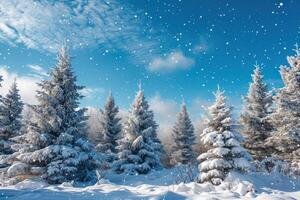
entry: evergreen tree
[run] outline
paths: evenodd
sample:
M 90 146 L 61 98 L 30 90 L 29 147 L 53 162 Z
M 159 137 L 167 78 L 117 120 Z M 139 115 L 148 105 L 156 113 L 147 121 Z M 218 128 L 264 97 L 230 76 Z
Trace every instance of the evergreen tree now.
M 244 145 L 250 152 L 254 158 L 260 160 L 270 155 L 270 149 L 266 148 L 265 140 L 269 137 L 272 130 L 272 126 L 270 122 L 270 117 L 272 102 L 272 95 L 268 92 L 267 85 L 263 81 L 263 76 L 259 66 L 256 66 L 254 73 L 252 77 L 253 82 L 250 84 L 248 94 L 244 99 L 244 109 L 241 115 L 240 120 L 241 124 L 243 127 L 243 131 L 242 133 L 246 138 Z
M 195 143 L 195 141 L 194 128 L 190 119 L 187 111 L 186 106 L 184 103 L 181 105 L 181 109 L 177 117 L 177 120 L 173 129 L 173 134 L 174 142 L 172 148 L 171 160 L 171 164 L 175 165 L 180 164 L 187 164 L 192 162 L 194 158 L 194 155 L 192 147 Z
M 267 139 L 267 144 L 272 147 L 275 151 L 275 155 L 282 159 L 289 160 L 295 159 L 296 160 L 300 160 L 300 50 L 296 45 L 296 55 L 288 57 L 288 62 L 291 67 L 281 66 L 280 71 L 281 76 L 284 84 L 284 87 L 278 90 L 274 98 L 276 109 L 272 116 L 272 120 L 275 130 L 271 137 Z
M 117 116 L 119 111 L 118 107 L 115 104 L 114 98 L 113 97 L 111 93 L 110 93 L 106 101 L 104 108 L 104 110 L 101 110 L 100 128 L 100 132 L 98 134 L 98 138 L 100 138 L 99 142 L 96 147 L 97 150 L 102 153 L 105 153 L 106 156 L 108 161 L 112 161 L 116 158 L 117 148 L 116 150 L 117 145 L 117 141 L 120 136 L 121 131 L 122 129 L 120 121 L 122 119 Z
M 130 112 L 128 119 L 124 125 L 122 137 L 119 141 L 118 150 L 118 160 L 114 164 L 114 168 L 117 172 L 121 173 L 123 172 L 131 174 L 140 173 L 147 173 L 153 168 L 160 165 L 160 158 L 162 150 L 162 146 L 157 137 L 156 131 L 157 125 L 153 118 L 153 112 L 149 110 L 149 106 L 144 96 L 141 86 L 131 107 Z
M 88 172 L 94 168 L 94 163 L 91 146 L 86 139 L 86 129 L 85 122 L 86 118 L 84 114 L 85 109 L 79 109 L 79 100 L 83 97 L 78 93 L 83 87 L 76 85 L 76 78 L 72 70 L 68 49 L 65 45 L 61 50 L 58 56 L 58 63 L 51 72 L 49 80 L 45 80 L 39 83 L 41 90 L 37 92 L 38 105 L 31 106 L 36 120 L 28 124 L 27 131 L 24 135 L 16 137 L 14 140 L 18 142 L 14 147 L 18 151 L 15 155 L 16 161 L 8 170 L 8 176 L 15 177 L 15 173 L 10 173 L 15 168 L 22 166 L 22 171 L 28 175 L 40 175 L 51 183 L 59 183 L 72 180 L 83 180 L 88 178 Z
M 11 87 L 6 96 L 2 98 L 1 103 L 2 103 L 1 108 L 0 114 L 1 118 L 0 143 L 0 154 L 7 154 L 12 153 L 11 144 L 12 144 L 10 140 L 10 139 L 19 134 L 21 127 L 21 122 L 22 118 L 21 115 L 23 107 L 23 104 L 21 100 L 17 86 L 16 79 L 11 86 Z
M 240 143 L 242 140 L 242 136 L 237 132 L 233 128 L 233 124 L 231 116 L 231 108 L 226 106 L 226 99 L 221 91 L 220 92 L 219 88 L 215 94 L 216 101 L 209 109 L 209 118 L 207 124 L 207 128 L 204 130 L 202 135 L 201 135 L 203 143 L 208 146 L 208 151 L 202 154 L 197 158 L 200 162 L 199 167 L 200 173 L 199 178 L 199 182 L 211 182 L 212 184 L 219 185 L 225 178 L 228 172 L 232 170 L 246 170 L 250 165 L 248 161 L 251 157 L 243 147 L 241 147 Z

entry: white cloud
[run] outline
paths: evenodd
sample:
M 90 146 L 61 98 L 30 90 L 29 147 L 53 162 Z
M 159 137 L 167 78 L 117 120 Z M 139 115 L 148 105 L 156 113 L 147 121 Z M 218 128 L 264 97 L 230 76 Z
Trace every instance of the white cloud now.
M 174 114 L 175 116 L 178 110 L 177 105 L 177 104 L 174 100 L 164 99 L 163 100 L 159 94 L 156 94 L 156 95 L 151 98 L 150 97 L 149 103 L 150 107 L 153 111 L 155 113 L 155 117 L 158 122 L 165 124 L 169 124 L 174 122 Z
M 149 99 L 149 104 L 151 109 L 153 110 L 155 118 L 159 125 L 158 136 L 165 144 L 170 142 L 172 132 L 172 128 L 175 122 L 177 113 L 178 111 L 178 107 L 177 103 L 173 100 L 166 99 L 162 99 L 160 95 L 159 96 L 158 94 Z
M 99 45 L 104 48 L 120 49 L 132 54 L 141 59 L 157 46 L 153 39 L 146 39 L 145 33 L 150 34 L 148 29 L 152 28 L 143 21 L 146 20 L 139 11 L 134 11 L 125 5 L 121 4 L 114 0 L 109 1 L 101 0 L 77 0 L 73 1 L 21 0 L 12 0 L 8 1 L 1 1 L 0 8 L 0 41 L 6 42 L 10 44 L 23 44 L 29 48 L 52 52 L 56 52 L 58 47 L 66 40 L 71 44 L 72 48 L 78 48 Z
M 27 76 L 22 76 L 18 74 L 13 72 L 9 72 L 7 67 L 5 66 L 0 66 L 0 74 L 3 78 L 2 86 L 0 89 L 0 94 L 4 96 L 5 95 L 6 95 L 11 85 L 14 81 L 16 78 L 18 86 L 18 87 L 20 91 L 21 99 L 22 97 L 23 102 L 30 104 L 34 104 L 37 102 L 35 97 L 38 86 L 36 83 L 40 81 L 38 78 Z
M 31 64 L 26 66 L 34 73 L 33 76 L 42 77 L 48 76 L 47 71 L 45 69 L 38 65 L 33 65 Z
M 163 57 L 154 58 L 152 62 L 149 65 L 149 69 L 152 71 L 157 71 L 168 72 L 173 71 L 179 69 L 188 69 L 193 66 L 195 62 L 194 59 L 187 57 L 180 51 L 174 51 L 168 54 Z
M 101 88 L 94 88 L 90 87 L 86 87 L 80 91 L 83 96 L 88 99 L 92 99 L 94 100 L 99 98 L 102 97 L 105 91 L 105 89 Z

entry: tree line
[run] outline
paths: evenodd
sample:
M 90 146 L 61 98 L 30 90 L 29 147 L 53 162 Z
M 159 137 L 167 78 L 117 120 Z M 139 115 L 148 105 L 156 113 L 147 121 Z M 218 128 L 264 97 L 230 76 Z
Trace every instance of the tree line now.
M 93 142 L 87 136 L 87 117 L 85 113 L 86 109 L 79 106 L 79 102 L 83 97 L 80 93 L 82 86 L 77 85 L 77 79 L 72 69 L 68 47 L 64 46 L 59 52 L 57 64 L 49 73 L 49 78 L 38 83 L 41 88 L 36 92 L 37 104 L 29 106 L 33 116 L 29 119 L 22 118 L 23 103 L 19 94 L 16 81 L 12 85 L 6 96 L 0 98 L 0 181 L 2 185 L 14 184 L 31 177 L 40 177 L 52 184 L 61 183 L 67 181 L 83 181 L 95 179 L 95 170 L 111 170 L 117 173 L 135 174 L 146 174 L 153 170 L 162 168 L 162 158 L 166 155 L 166 151 L 157 135 L 158 127 L 140 84 L 133 102 L 129 110 L 129 114 L 123 124 L 119 115 L 119 110 L 111 92 L 109 95 L 101 112 L 99 129 Z M 196 142 L 194 127 L 190 119 L 185 103 L 183 101 L 172 131 L 172 146 L 169 161 L 172 166 L 192 164 L 199 164 L 199 176 L 194 178 L 199 182 L 210 182 L 216 185 L 220 184 L 230 171 L 250 171 L 253 162 L 261 162 L 265 159 L 273 158 L 287 162 L 300 161 L 300 51 L 297 47 L 295 56 L 288 57 L 289 67 L 281 66 L 280 71 L 284 86 L 274 91 L 269 91 L 267 86 L 264 82 L 262 72 L 259 66 L 255 66 L 247 96 L 244 97 L 244 106 L 238 121 L 239 127 L 236 127 L 232 115 L 232 107 L 227 105 L 224 93 L 218 88 L 215 94 L 215 102 L 209 108 L 204 130 L 200 135 L 200 143 Z M 196 155 L 193 147 L 199 145 L 203 146 L 202 151 Z

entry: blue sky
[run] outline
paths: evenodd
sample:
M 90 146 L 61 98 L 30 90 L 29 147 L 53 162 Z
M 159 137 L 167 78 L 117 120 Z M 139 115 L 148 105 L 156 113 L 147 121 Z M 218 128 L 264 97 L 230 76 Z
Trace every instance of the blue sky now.
M 0 6 L 0 73 L 7 79 L 0 93 L 5 93 L 9 84 L 14 77 L 18 77 L 20 90 L 24 100 L 29 103 L 34 103 L 35 82 L 45 77 L 45 72 L 55 64 L 57 48 L 66 40 L 70 46 L 73 59 L 73 66 L 80 84 L 86 86 L 84 93 L 86 97 L 82 102 L 83 106 L 101 107 L 108 91 L 112 90 L 117 102 L 122 109 L 127 109 L 135 94 L 140 79 L 147 97 L 157 114 L 158 118 L 168 117 L 178 110 L 178 105 L 184 97 L 193 118 L 200 117 L 202 104 L 205 108 L 213 98 L 212 91 L 216 89 L 218 84 L 225 90 L 230 102 L 239 110 L 241 106 L 241 95 L 245 95 L 250 81 L 253 66 L 256 62 L 263 67 L 266 82 L 272 87 L 279 87 L 281 83 L 278 68 L 281 64 L 287 64 L 286 57 L 293 54 L 294 44 L 299 43 L 300 27 L 299 3 L 295 0 L 284 1 L 258 0 L 233 0 L 229 1 L 221 0 L 167 0 L 163 1 L 155 0 L 142 1 L 132 0 L 125 1 L 79 0 L 74 1 L 16 0 L 6 1 L 2 0 Z

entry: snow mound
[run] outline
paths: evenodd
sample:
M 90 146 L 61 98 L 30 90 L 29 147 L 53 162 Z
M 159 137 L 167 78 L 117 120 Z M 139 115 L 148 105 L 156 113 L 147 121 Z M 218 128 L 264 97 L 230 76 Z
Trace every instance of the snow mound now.
M 18 175 L 22 175 L 28 173 L 29 169 L 29 166 L 26 164 L 20 162 L 16 162 L 18 163 L 15 163 L 11 166 L 9 167 L 7 172 L 9 177 L 13 177 Z
M 253 193 L 255 192 L 255 188 L 253 184 L 247 180 L 244 179 L 246 178 L 240 175 L 242 174 L 231 172 L 220 186 L 222 188 L 225 190 L 227 190 L 238 193 L 239 195 L 244 196 L 248 193 Z
M 210 183 L 204 183 L 200 184 L 195 182 L 183 183 L 176 184 L 176 169 L 164 169 L 160 171 L 154 171 L 146 175 L 128 176 L 111 173 L 107 173 L 106 177 L 109 181 L 101 179 L 96 184 L 87 186 L 87 183 L 65 183 L 58 185 L 49 185 L 41 179 L 33 179 L 23 181 L 14 186 L 0 187 L 0 199 L 18 200 L 20 199 L 41 200 L 61 200 L 65 199 L 86 200 L 99 200 L 124 199 L 136 200 L 140 199 L 151 200 L 159 200 L 163 199 L 168 200 L 194 199 L 209 200 L 227 200 L 243 199 L 247 200 L 251 199 L 266 200 L 281 200 L 300 199 L 300 179 L 294 180 L 286 176 L 281 176 L 277 174 L 270 174 L 254 173 L 250 174 L 230 173 L 221 185 L 215 186 Z
M 49 184 L 47 182 L 40 178 L 33 178 L 31 179 L 27 179 L 21 182 L 20 182 L 13 186 L 9 186 L 9 188 L 20 189 L 30 189 L 28 190 L 36 189 L 45 188 L 49 186 Z

